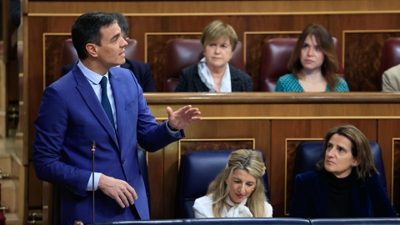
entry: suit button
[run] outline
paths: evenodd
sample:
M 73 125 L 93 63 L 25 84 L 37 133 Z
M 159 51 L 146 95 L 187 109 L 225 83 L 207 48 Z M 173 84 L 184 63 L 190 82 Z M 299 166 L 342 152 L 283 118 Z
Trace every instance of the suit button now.
M 125 160 L 122 160 L 122 164 L 124 164 Z

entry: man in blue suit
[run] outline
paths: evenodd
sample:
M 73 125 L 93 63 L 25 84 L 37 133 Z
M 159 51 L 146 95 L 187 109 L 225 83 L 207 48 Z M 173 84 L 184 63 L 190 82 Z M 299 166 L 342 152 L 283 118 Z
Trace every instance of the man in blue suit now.
M 142 88 L 144 92 L 157 92 L 153 81 L 151 69 L 149 64 L 145 63 L 139 61 L 126 58 L 126 61 L 120 67 L 131 70 L 135 76 L 139 84 Z M 110 12 L 110 14 L 116 18 L 121 29 L 125 39 L 128 39 L 129 33 L 129 26 L 127 21 L 125 17 L 121 13 L 117 12 Z M 73 69 L 74 64 L 70 64 L 62 67 L 61 71 L 61 75 L 63 76 Z
M 124 50 L 127 44 L 116 19 L 108 13 L 90 12 L 79 16 L 72 27 L 72 39 L 80 59 L 70 72 L 46 88 L 44 92 L 38 116 L 34 123 L 36 130 L 33 149 L 33 161 L 38 178 L 62 187 L 60 196 L 61 206 L 61 224 L 73 224 L 76 219 L 85 223 L 92 222 L 92 214 L 96 222 L 141 219 L 150 219 L 144 184 L 137 158 L 137 144 L 149 151 L 155 151 L 162 148 L 172 142 L 184 137 L 183 129 L 194 121 L 201 120 L 199 110 L 188 105 L 174 112 L 171 108 L 167 107 L 168 121 L 158 124 L 147 106 L 142 90 L 132 72 L 116 66 L 125 63 Z M 93 140 L 96 144 L 94 173 L 92 173 L 92 159 L 91 144 Z M 95 190 L 95 209 L 93 214 L 93 208 L 92 190 Z

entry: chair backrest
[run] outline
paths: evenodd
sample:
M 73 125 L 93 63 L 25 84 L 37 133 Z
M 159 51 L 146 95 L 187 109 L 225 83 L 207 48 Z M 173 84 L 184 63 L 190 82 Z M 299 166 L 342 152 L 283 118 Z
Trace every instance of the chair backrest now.
M 79 58 L 75 48 L 73 44 L 72 39 L 67 39 L 63 41 L 60 57 L 59 70 L 60 72 L 62 68 L 63 67 L 67 65 L 75 63 Z M 138 60 L 140 57 L 138 49 L 137 42 L 135 39 L 129 39 L 128 41 L 128 45 L 125 49 L 125 57 L 129 59 L 136 60 Z
M 382 90 L 382 76 L 384 72 L 392 67 L 397 65 L 400 64 L 400 37 L 395 37 L 391 38 L 388 38 L 385 42 L 382 49 L 381 62 L 381 63 L 378 74 L 379 82 L 378 90 Z
M 274 39 L 269 39 L 264 42 L 262 50 L 262 57 L 260 72 L 260 90 L 268 92 L 274 92 L 279 77 L 291 72 L 288 70 L 287 65 L 291 57 L 293 51 L 297 42 L 298 38 L 272 38 Z M 339 50 L 337 47 L 337 42 L 336 38 L 333 38 L 334 43 L 339 63 L 339 71 L 337 72 L 342 72 L 341 65 Z
M 164 70 L 164 80 L 163 78 L 164 86 L 164 92 L 173 92 L 176 86 L 179 82 L 179 78 L 181 70 L 187 67 L 197 63 L 204 57 L 203 52 L 203 47 L 199 39 L 184 39 L 179 38 L 168 41 L 166 48 L 166 54 Z M 239 41 L 233 53 L 233 55 L 229 63 L 235 67 L 245 72 L 246 70 L 243 53 L 243 44 Z
M 293 172 L 294 176 L 301 173 L 316 169 L 316 163 L 323 158 L 323 154 L 326 152 L 323 146 L 323 141 L 307 141 L 302 143 L 298 146 L 295 161 L 294 170 Z M 386 179 L 384 167 L 381 150 L 379 144 L 373 141 L 369 141 L 371 149 L 371 151 L 375 166 L 380 174 L 382 186 L 386 189 Z
M 192 207 L 196 199 L 205 195 L 206 195 L 207 191 L 209 185 L 214 179 L 225 167 L 230 153 L 235 150 L 200 150 L 196 151 L 192 151 L 187 153 L 182 156 L 178 177 L 178 195 L 177 218 L 194 218 L 194 213 Z M 264 185 L 266 189 L 266 194 L 269 201 L 270 199 L 267 170 L 263 177 Z M 261 152 L 257 150 L 261 155 L 265 163 L 265 158 Z

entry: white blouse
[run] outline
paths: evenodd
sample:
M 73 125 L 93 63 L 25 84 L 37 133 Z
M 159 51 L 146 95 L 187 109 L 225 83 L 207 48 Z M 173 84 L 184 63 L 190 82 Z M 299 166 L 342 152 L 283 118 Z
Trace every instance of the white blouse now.
M 204 196 L 195 200 L 193 207 L 195 218 L 214 218 L 214 216 L 212 208 L 212 195 L 207 195 L 209 196 Z M 227 202 L 229 205 L 233 205 L 229 211 L 227 211 L 226 206 L 224 206 L 221 215 L 221 217 L 253 217 L 252 213 L 250 211 L 247 206 L 245 206 L 247 199 L 243 200 L 240 204 L 235 204 L 228 198 Z M 272 206 L 267 202 L 265 202 L 266 217 L 272 217 L 273 211 Z

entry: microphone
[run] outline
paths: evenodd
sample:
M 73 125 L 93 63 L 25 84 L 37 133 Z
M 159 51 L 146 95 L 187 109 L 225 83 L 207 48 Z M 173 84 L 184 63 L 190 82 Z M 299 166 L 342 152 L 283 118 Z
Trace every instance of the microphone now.
M 94 174 L 95 168 L 94 164 L 95 160 L 95 154 L 96 144 L 94 140 L 93 139 L 91 144 L 92 160 L 92 221 L 94 224 L 95 220 L 95 194 L 94 185 L 95 181 Z

